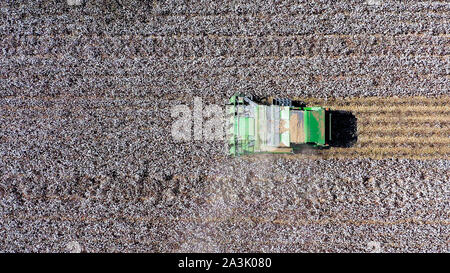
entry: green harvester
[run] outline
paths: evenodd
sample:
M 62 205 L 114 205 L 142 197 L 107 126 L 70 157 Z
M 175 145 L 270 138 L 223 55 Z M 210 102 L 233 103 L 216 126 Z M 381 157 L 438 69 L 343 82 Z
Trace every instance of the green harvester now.
M 331 137 L 331 112 L 328 108 L 318 107 L 307 107 L 302 103 L 288 99 L 266 98 L 257 100 L 242 94 L 235 94 L 230 98 L 229 102 L 226 106 L 227 138 L 229 150 L 229 154 L 235 156 L 259 153 L 294 153 L 302 150 L 305 146 L 319 148 L 328 148 Z

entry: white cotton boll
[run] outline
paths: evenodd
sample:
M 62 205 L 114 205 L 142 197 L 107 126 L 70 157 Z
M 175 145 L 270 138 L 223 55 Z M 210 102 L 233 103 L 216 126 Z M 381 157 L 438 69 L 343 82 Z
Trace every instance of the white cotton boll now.
M 67 4 L 71 6 L 75 6 L 84 4 L 83 3 L 83 0 L 67 0 Z

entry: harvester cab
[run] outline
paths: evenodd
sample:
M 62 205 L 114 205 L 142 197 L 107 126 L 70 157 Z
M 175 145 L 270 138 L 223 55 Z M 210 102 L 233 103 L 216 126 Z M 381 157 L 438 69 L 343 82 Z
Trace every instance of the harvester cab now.
M 257 153 L 293 153 L 301 149 L 305 146 L 319 148 L 328 148 L 331 137 L 331 113 L 328 108 L 318 107 L 306 107 L 306 105 L 287 99 L 266 98 L 258 100 L 254 100 L 251 96 L 247 96 L 240 94 L 236 94 L 229 99 L 229 103 L 226 105 L 227 139 L 229 150 L 229 154 L 234 156 Z

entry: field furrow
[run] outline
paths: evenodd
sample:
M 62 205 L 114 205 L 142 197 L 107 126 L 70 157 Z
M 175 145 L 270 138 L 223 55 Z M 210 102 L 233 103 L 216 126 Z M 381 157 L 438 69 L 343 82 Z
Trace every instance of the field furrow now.
M 72 6 L 66 1 L 0 1 L 0 252 L 110 252 L 179 253 L 373 252 L 372 244 L 379 246 L 379 252 L 448 252 L 450 157 L 450 2 L 446 0 L 428 1 L 368 0 L 352 1 L 230 0 L 170 1 L 113 0 L 109 1 L 82 1 L 84 5 Z M 327 106 L 333 111 L 331 140 L 327 149 L 317 149 L 307 145 L 291 154 L 255 154 L 236 157 L 228 156 L 225 140 L 205 140 L 212 133 L 205 125 L 212 119 L 205 107 L 213 104 L 222 108 L 236 92 L 258 97 L 296 98 L 310 106 Z M 174 140 L 175 107 L 182 105 L 188 140 L 181 142 Z M 197 134 L 198 122 L 188 123 L 201 112 L 194 105 L 195 98 L 202 98 L 202 134 Z

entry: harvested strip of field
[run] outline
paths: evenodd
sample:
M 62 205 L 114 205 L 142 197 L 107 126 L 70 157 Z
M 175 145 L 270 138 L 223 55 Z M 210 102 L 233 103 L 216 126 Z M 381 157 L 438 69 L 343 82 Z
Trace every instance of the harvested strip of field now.
M 314 103 L 334 105 L 359 104 L 372 104 L 376 103 L 377 105 L 392 104 L 407 104 L 422 103 L 433 104 L 435 103 L 443 105 L 450 103 L 450 96 L 446 95 L 431 97 L 419 96 L 415 96 L 412 98 L 408 96 L 400 97 L 392 96 L 394 97 L 356 97 L 336 98 L 322 99 L 312 98 L 308 98 L 304 99 L 305 102 Z M 303 98 L 295 98 L 300 100 Z
M 73 240 L 86 252 L 370 252 L 374 243 L 381 252 L 448 252 L 449 217 L 448 189 L 450 162 L 448 153 L 449 103 L 449 1 L 248 1 L 127 1 L 85 1 L 83 6 L 68 6 L 66 1 L 38 1 L 32 4 L 0 1 L 0 201 L 0 252 L 63 252 Z M 202 97 L 204 104 L 223 105 L 237 91 L 257 97 L 273 96 L 305 99 L 309 104 L 330 105 L 333 110 L 351 110 L 356 120 L 354 145 L 349 148 L 311 149 L 300 154 L 246 156 L 234 158 L 227 156 L 223 142 L 194 141 L 179 143 L 171 138 L 171 106 L 182 104 L 192 107 L 192 97 Z
M 354 147 L 343 149 L 332 148 L 319 154 L 312 152 L 308 155 L 304 154 L 300 157 L 320 158 L 320 156 L 341 158 L 345 157 L 392 158 L 416 158 L 420 156 L 431 158 L 437 158 L 449 155 L 442 146 L 448 146 L 450 131 L 449 96 L 431 97 L 403 97 L 383 98 L 365 97 L 328 100 L 312 99 L 305 100 L 320 105 L 328 105 L 331 109 L 339 111 L 350 111 L 356 116 L 358 140 Z M 3 140 L 18 143 L 34 138 L 48 141 L 63 140 L 77 143 L 79 136 L 89 136 L 83 132 L 79 134 L 67 134 L 71 127 L 77 127 L 86 122 L 108 124 L 114 127 L 120 117 L 123 132 L 129 128 L 134 128 L 135 139 L 158 139 L 154 132 L 166 127 L 153 116 L 159 112 L 164 113 L 169 109 L 158 105 L 167 105 L 174 101 L 186 103 L 186 98 L 179 98 L 156 101 L 131 99 L 113 100 L 97 97 L 75 98 L 63 97 L 55 99 L 47 96 L 45 101 L 34 98 L 27 98 L 3 99 L 4 113 L 0 121 L 8 131 L 3 132 Z M 114 130 L 104 129 L 102 133 L 92 131 L 90 139 L 99 142 L 110 139 Z M 19 119 L 25 115 L 30 117 L 28 123 L 19 122 L 14 126 L 8 126 L 10 120 Z M 66 123 L 58 133 L 48 131 L 60 122 Z M 15 134 L 24 126 L 29 126 L 28 135 Z M 146 120 L 147 125 L 134 125 L 137 118 Z M 67 108 L 67 101 L 77 102 L 76 106 Z M 97 120 L 97 115 L 102 115 L 103 120 Z M 36 134 L 34 130 L 41 130 L 41 134 Z M 39 102 L 39 106 L 35 106 L 35 101 Z M 171 123 L 168 118 L 165 123 Z
M 358 140 L 352 148 L 332 148 L 326 151 L 321 151 L 320 154 L 327 157 L 365 157 L 377 159 L 388 158 L 425 158 L 430 159 L 435 158 L 450 157 L 449 149 L 450 143 L 450 96 L 427 97 L 421 96 L 414 97 L 358 97 L 323 99 L 314 98 L 298 99 L 305 102 L 309 105 L 325 105 L 335 111 L 350 111 L 357 119 L 357 128 Z
M 433 127 L 427 124 L 425 125 L 412 126 L 408 124 L 404 125 L 403 124 L 389 125 L 384 126 L 379 124 L 371 124 L 368 126 L 358 125 L 358 132 L 360 136 L 366 134 L 370 136 L 372 132 L 373 133 L 394 134 L 412 134 L 417 133 L 422 134 L 449 135 L 450 133 L 450 127 Z

